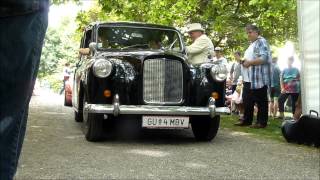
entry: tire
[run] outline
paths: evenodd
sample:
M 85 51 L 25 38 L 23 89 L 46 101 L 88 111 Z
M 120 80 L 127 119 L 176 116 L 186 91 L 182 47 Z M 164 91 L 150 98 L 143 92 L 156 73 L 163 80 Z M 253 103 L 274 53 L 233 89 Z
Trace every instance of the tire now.
M 196 140 L 199 141 L 211 141 L 216 135 L 218 131 L 220 123 L 220 116 L 218 115 L 213 118 L 211 118 L 208 116 L 193 116 L 191 122 L 192 130 Z
M 103 120 L 104 122 L 103 115 L 101 114 L 86 113 L 84 110 L 83 112 L 83 131 L 85 135 L 86 140 L 89 141 L 94 142 L 103 140 Z M 87 102 L 86 95 L 85 96 L 84 94 L 82 107 L 84 107 L 85 103 Z
M 82 111 L 80 112 L 78 112 L 74 111 L 74 115 L 76 123 L 77 122 L 83 122 L 83 115 Z

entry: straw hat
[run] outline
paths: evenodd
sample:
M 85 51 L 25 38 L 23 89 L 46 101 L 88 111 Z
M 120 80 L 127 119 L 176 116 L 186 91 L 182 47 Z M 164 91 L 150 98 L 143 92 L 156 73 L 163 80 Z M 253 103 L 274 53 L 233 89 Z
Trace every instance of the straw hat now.
M 202 27 L 200 23 L 194 23 L 187 25 L 187 31 L 188 33 L 194 31 L 200 31 L 204 32 L 205 31 Z

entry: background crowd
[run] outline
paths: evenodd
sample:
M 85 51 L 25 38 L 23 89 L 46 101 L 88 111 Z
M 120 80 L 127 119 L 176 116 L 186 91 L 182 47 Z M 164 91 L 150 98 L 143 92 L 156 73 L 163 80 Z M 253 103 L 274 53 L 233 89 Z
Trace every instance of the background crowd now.
M 207 61 L 218 61 L 230 67 L 229 76 L 227 83 L 226 95 L 227 103 L 233 112 L 239 115 L 239 122 L 234 124 L 238 126 L 249 126 L 252 128 L 267 128 L 269 116 L 282 120 L 285 118 L 284 111 L 288 97 L 290 97 L 291 110 L 294 115 L 296 111 L 296 104 L 300 102 L 298 99 L 300 92 L 300 74 L 298 69 L 292 66 L 294 61 L 293 57 L 287 58 L 287 67 L 281 71 L 277 63 L 277 57 L 272 57 L 270 46 L 267 40 L 262 36 L 259 28 L 255 25 L 247 25 L 245 29 L 250 42 L 245 52 L 236 51 L 233 55 L 234 59 L 229 61 L 225 58 L 221 47 L 214 47 L 210 39 L 206 36 L 205 31 L 199 23 L 194 23 L 187 26 L 189 35 L 192 41 L 191 45 L 187 46 L 186 51 L 189 57 L 188 60 L 190 64 L 198 64 Z M 256 114 L 256 120 L 253 124 L 254 116 Z M 299 115 L 293 117 L 298 119 Z

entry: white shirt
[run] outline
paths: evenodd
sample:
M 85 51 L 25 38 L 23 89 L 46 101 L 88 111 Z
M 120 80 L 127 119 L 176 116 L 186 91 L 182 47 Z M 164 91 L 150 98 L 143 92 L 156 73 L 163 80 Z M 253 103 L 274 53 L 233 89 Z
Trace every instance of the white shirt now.
M 212 51 L 214 48 L 211 40 L 204 34 L 203 34 L 195 40 L 191 45 L 186 47 L 186 51 L 188 55 L 188 62 L 191 64 L 198 64 L 206 62 L 208 60 L 208 56 L 211 55 Z
M 244 60 L 245 59 L 249 61 L 255 60 L 254 59 L 254 49 L 255 43 L 251 43 L 250 45 L 245 52 L 244 56 Z M 247 68 L 243 66 L 241 66 L 241 70 L 244 83 L 245 82 L 251 82 L 250 77 L 250 68 L 251 67 Z
M 65 77 L 69 77 L 71 73 L 71 71 L 69 67 L 64 67 L 63 72 L 63 76 Z

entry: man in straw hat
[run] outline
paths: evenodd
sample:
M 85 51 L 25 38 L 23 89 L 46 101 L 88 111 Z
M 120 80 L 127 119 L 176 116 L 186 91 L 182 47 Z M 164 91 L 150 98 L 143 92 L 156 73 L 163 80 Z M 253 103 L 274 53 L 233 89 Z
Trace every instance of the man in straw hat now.
M 186 47 L 186 51 L 188 55 L 188 62 L 191 64 L 199 64 L 207 61 L 209 56 L 213 57 L 213 51 L 214 47 L 212 42 L 204 32 L 205 31 L 202 27 L 200 23 L 194 23 L 187 25 L 188 30 L 187 31 L 193 43 L 189 46 Z

